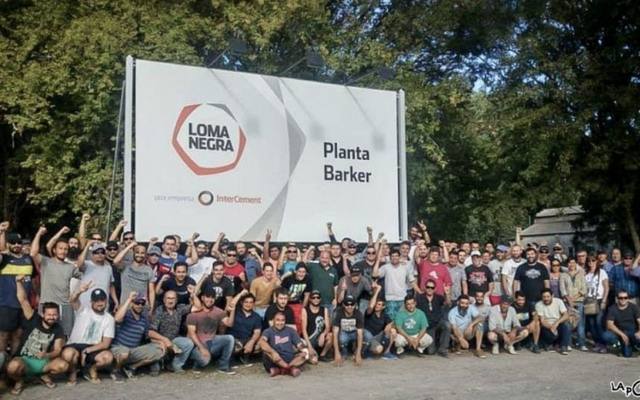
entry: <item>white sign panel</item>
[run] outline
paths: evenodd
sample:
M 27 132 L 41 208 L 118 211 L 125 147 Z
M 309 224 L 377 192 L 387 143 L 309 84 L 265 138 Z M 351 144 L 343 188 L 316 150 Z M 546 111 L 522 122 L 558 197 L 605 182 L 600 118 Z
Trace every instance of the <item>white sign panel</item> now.
M 398 131 L 397 93 L 252 74 L 139 60 L 135 60 L 133 100 L 133 138 L 134 155 L 125 170 L 135 178 L 125 194 L 125 215 L 133 218 L 136 235 L 140 240 L 171 233 L 186 236 L 198 231 L 203 238 L 212 239 L 222 230 L 232 240 L 263 240 L 267 229 L 273 230 L 273 241 L 326 241 L 326 222 L 333 222 L 338 237 L 348 236 L 359 241 L 366 240 L 366 225 L 372 225 L 376 232 L 384 232 L 390 240 L 400 239 Z

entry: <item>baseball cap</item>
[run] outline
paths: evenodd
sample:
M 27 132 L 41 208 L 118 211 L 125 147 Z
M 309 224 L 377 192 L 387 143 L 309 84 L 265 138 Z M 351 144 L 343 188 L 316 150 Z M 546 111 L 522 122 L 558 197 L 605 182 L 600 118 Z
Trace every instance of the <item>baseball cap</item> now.
M 133 301 L 133 303 L 138 304 L 145 304 L 146 302 L 146 297 L 142 294 L 138 294 Z
M 159 247 L 155 246 L 152 246 L 147 249 L 147 255 L 155 255 L 159 256 L 161 255 L 161 251 Z
M 94 253 L 99 250 L 106 250 L 106 247 L 104 243 L 100 242 L 95 242 L 97 243 L 92 244 L 89 250 L 93 253 Z
M 305 263 L 303 262 L 298 262 L 296 265 L 295 269 L 296 271 L 301 269 L 305 269 L 306 270 L 307 268 Z
M 354 305 L 356 304 L 356 300 L 355 300 L 354 296 L 350 295 L 348 295 L 344 297 L 343 301 L 343 305 Z
M 6 234 L 6 242 L 10 244 L 20 244 L 22 240 L 22 238 L 20 234 L 14 232 Z
M 628 250 L 623 252 L 623 258 L 632 258 L 636 255 L 631 251 Z
M 320 296 L 321 294 L 319 290 L 312 290 L 310 294 L 310 296 L 316 295 Z
M 113 248 L 118 249 L 119 247 L 119 245 L 117 241 L 108 241 L 106 245 L 107 250 L 108 249 Z
M 481 256 L 481 253 L 477 250 L 473 250 L 470 254 L 470 256 Z
M 95 288 L 91 293 L 91 301 L 95 302 L 96 301 L 103 301 L 107 299 L 107 295 L 105 291 L 104 290 L 100 288 Z
M 507 252 L 509 249 L 509 247 L 505 245 L 501 244 L 497 246 L 497 251 L 502 252 Z
M 360 266 L 358 265 L 354 265 L 351 269 L 351 274 L 361 274 L 362 272 L 362 270 Z

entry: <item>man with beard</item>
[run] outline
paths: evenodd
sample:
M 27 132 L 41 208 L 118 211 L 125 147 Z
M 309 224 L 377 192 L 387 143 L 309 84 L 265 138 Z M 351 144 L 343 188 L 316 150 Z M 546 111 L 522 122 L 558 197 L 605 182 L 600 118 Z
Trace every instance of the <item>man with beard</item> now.
M 334 314 L 332 325 L 333 333 L 334 361 L 336 366 L 341 366 L 351 346 L 353 348 L 354 358 L 354 362 L 356 366 L 360 366 L 362 361 L 362 352 L 364 344 L 364 318 L 362 313 L 356 309 L 356 300 L 351 296 L 345 296 L 341 307 L 337 308 Z
M 11 393 L 17 395 L 21 393 L 24 384 L 23 380 L 24 376 L 38 376 L 42 383 L 49 388 L 56 387 L 50 376 L 64 373 L 68 368 L 68 364 L 60 356 L 64 342 L 64 334 L 62 327 L 58 324 L 59 316 L 57 303 L 42 303 L 42 316 L 35 312 L 28 301 L 23 285 L 24 276 L 16 276 L 17 299 L 21 306 L 24 318 L 23 323 L 23 332 L 21 344 L 16 357 L 11 360 L 7 366 L 7 374 L 15 383 Z
M 513 288 L 513 292 L 522 291 L 529 302 L 536 303 L 542 298 L 542 290 L 550 287 L 549 276 L 549 272 L 545 266 L 537 262 L 537 251 L 533 248 L 528 248 L 526 254 L 527 262 L 519 266 L 516 271 L 514 278 Z
M 508 247 L 504 245 L 498 245 L 496 249 L 496 257 L 492 259 L 491 254 L 487 252 L 483 253 L 483 257 L 487 257 L 490 259 L 486 264 L 493 274 L 494 286 L 492 293 L 490 293 L 490 301 L 493 306 L 499 304 L 503 295 L 502 284 L 502 269 L 507 257 Z
M 288 291 L 283 288 L 278 288 L 275 293 L 275 302 L 268 307 L 265 313 L 263 321 L 263 328 L 267 329 L 268 327 L 273 325 L 273 319 L 276 313 L 281 312 L 286 316 L 286 324 L 292 328 L 297 329 L 295 321 L 295 316 L 292 309 L 288 304 Z
M 525 339 L 529 334 L 526 328 L 521 327 L 519 320 L 513 307 L 511 307 L 512 299 L 504 295 L 501 299 L 500 304 L 492 306 L 489 318 L 489 331 L 487 336 L 492 345 L 492 354 L 499 355 L 499 345 L 501 340 L 506 350 L 513 355 L 517 354 L 514 347 L 515 344 Z
M 294 243 L 290 243 L 286 246 L 283 246 L 281 252 L 281 269 L 277 272 L 283 277 L 295 272 L 296 267 L 301 260 L 300 250 L 296 247 Z
M 481 315 L 474 315 L 469 308 L 470 302 L 468 295 L 461 295 L 458 300 L 458 304 L 449 311 L 448 317 L 452 330 L 452 339 L 455 345 L 456 354 L 460 354 L 459 348 L 469 349 L 469 341 L 475 338 L 476 344 L 476 350 L 475 355 L 480 358 L 487 358 L 481 349 L 483 333 L 483 328 L 482 324 L 483 318 Z
M 327 355 L 331 348 L 332 344 L 331 322 L 328 310 L 320 305 L 321 297 L 319 291 L 313 291 L 309 297 L 309 304 L 303 309 L 301 314 L 302 322 L 302 334 L 309 351 L 309 359 L 312 364 L 317 364 L 319 360 L 326 360 Z M 317 354 L 320 350 L 320 355 Z
M 351 267 L 351 263 L 347 257 L 343 257 L 341 248 L 340 243 L 335 242 L 330 244 L 329 250 L 331 258 L 331 263 L 332 267 L 336 270 L 339 279 L 348 274 Z
M 456 302 L 460 295 L 462 295 L 462 289 L 463 283 L 466 279 L 465 268 L 463 264 L 459 262 L 459 251 L 455 250 L 449 253 L 449 261 L 447 264 L 449 274 L 451 279 L 450 298 L 448 299 L 449 305 Z
M 245 272 L 246 281 L 249 285 L 256 278 L 260 275 L 261 271 L 261 263 L 255 247 L 251 247 L 248 251 L 246 244 L 241 241 L 237 241 L 235 245 L 238 257 L 238 262 L 244 266 Z
M 77 378 L 77 368 L 81 367 L 85 379 L 94 384 L 100 383 L 98 376 L 98 370 L 110 367 L 113 360 L 113 354 L 108 350 L 115 335 L 115 320 L 107 311 L 107 293 L 101 288 L 95 288 L 88 290 L 94 285 L 90 280 L 81 284 L 79 289 L 72 295 L 70 301 L 77 312 L 75 322 L 67 346 L 63 349 L 62 357 L 69 365 L 69 384 L 75 385 Z M 82 308 L 78 298 L 85 292 L 90 292 L 90 305 Z
M 521 292 L 519 291 L 515 293 L 516 298 L 513 307 L 516 313 L 516 318 L 518 319 L 520 326 L 528 331 L 532 339 L 531 351 L 536 354 L 540 353 L 539 345 L 540 327 L 539 321 L 535 309 L 535 305 L 527 301 L 526 296 Z
M 340 304 L 346 295 L 350 295 L 354 297 L 358 303 L 360 310 L 365 310 L 372 293 L 372 282 L 368 277 L 364 277 L 359 266 L 355 265 L 351 268 L 350 274 L 343 276 L 340 280 L 338 285 L 337 302 Z
M 376 355 L 383 354 L 382 358 L 388 360 L 395 360 L 398 358 L 391 352 L 391 348 L 395 342 L 397 331 L 394 329 L 393 322 L 385 312 L 385 300 L 379 297 L 382 288 L 374 282 L 373 285 L 374 291 L 367 308 L 365 312 L 364 335 L 364 342 L 368 344 L 368 349 L 371 354 Z
M 177 293 L 173 291 L 165 292 L 162 300 L 163 304 L 156 308 L 148 332 L 148 336 L 153 342 L 161 344 L 170 354 L 173 353 L 173 358 L 168 368 L 175 373 L 185 373 L 182 368 L 188 359 L 194 346 L 193 342 L 187 337 L 181 336 L 181 328 L 183 320 L 191 311 L 192 305 L 180 304 L 177 303 Z
M 435 294 L 446 298 L 450 296 L 450 290 L 452 283 L 450 274 L 446 266 L 440 262 L 440 254 L 441 248 L 444 253 L 445 262 L 448 261 L 448 253 L 443 241 L 440 242 L 441 247 L 431 247 L 426 255 L 426 245 L 421 245 L 418 249 L 420 258 L 416 258 L 416 265 L 418 273 L 419 281 L 418 285 L 423 293 L 427 281 L 432 280 L 436 285 Z
M 385 311 L 393 321 L 395 315 L 402 307 L 406 296 L 409 289 L 413 288 L 415 292 L 420 293 L 413 271 L 413 269 L 408 262 L 402 262 L 399 249 L 392 249 L 390 255 L 390 262 L 379 268 L 380 258 L 376 261 L 373 272 L 373 278 L 384 278 L 384 285 L 386 305 Z
M 124 304 L 130 293 L 135 292 L 139 294 L 150 301 L 147 309 L 150 313 L 154 309 L 155 303 L 155 294 L 154 273 L 151 267 L 145 263 L 145 258 L 146 250 L 144 246 L 132 241 L 118 254 L 113 261 L 120 271 L 121 277 L 121 291 L 120 304 Z M 133 262 L 129 264 L 123 262 L 124 256 L 133 250 Z
M 114 280 L 111 266 L 106 260 L 106 246 L 102 243 L 93 241 L 93 238 L 82 252 L 77 262 L 81 267 L 84 273 L 80 284 L 85 284 L 88 282 L 92 282 L 94 288 L 101 288 L 105 293 L 109 293 L 114 304 L 116 310 L 119 303 L 113 284 Z M 91 291 L 86 291 L 81 294 L 79 299 L 82 308 L 88 308 L 90 304 Z M 91 260 L 85 261 L 88 252 L 91 252 Z
M 487 266 L 482 264 L 481 252 L 474 250 L 471 253 L 471 265 L 465 268 L 466 279 L 463 283 L 463 293 L 468 295 L 472 298 L 475 299 L 476 292 L 481 292 L 487 296 L 487 303 L 489 302 L 488 293 L 492 292 L 494 284 L 493 279 L 493 275 L 491 271 Z
M 231 327 L 234 323 L 236 302 L 232 299 L 228 305 L 229 315 L 223 310 L 215 306 L 216 291 L 211 286 L 202 292 L 199 298 L 194 295 L 193 299 L 195 308 L 201 310 L 188 315 L 186 321 L 188 336 L 193 342 L 195 346 L 190 356 L 194 363 L 194 368 L 205 368 L 214 358 L 218 358 L 218 372 L 234 376 L 235 372 L 230 367 L 230 360 L 233 353 L 235 342 L 233 336 L 219 333 L 226 327 Z M 198 286 L 195 293 L 200 292 Z
M 41 306 L 46 303 L 56 303 L 59 307 L 59 323 L 63 331 L 65 336 L 70 335 L 74 321 L 74 313 L 71 304 L 69 303 L 70 293 L 70 283 L 72 278 L 78 279 L 82 278 L 82 272 L 77 265 L 69 262 L 66 259 L 69 247 L 67 243 L 62 239 L 57 239 L 51 250 L 53 257 L 41 256 L 39 252 L 41 238 L 46 232 L 46 227 L 40 227 L 35 236 L 33 242 L 31 249 L 31 257 L 36 265 L 40 265 L 41 281 L 41 291 L 40 302 Z M 70 228 L 64 227 L 58 232 L 63 234 L 68 232 Z
M 242 290 L 243 285 L 246 281 L 246 275 L 244 267 L 238 261 L 238 254 L 235 247 L 230 247 L 225 251 L 224 270 L 224 275 L 234 283 L 234 287 L 235 289 L 234 294 Z
M 199 282 L 203 276 L 207 276 L 211 273 L 213 265 L 215 258 L 209 256 L 209 247 L 205 241 L 197 241 L 196 246 L 197 262 L 189 267 L 189 277 L 193 279 L 195 282 Z
M 117 325 L 116 334 L 111 349 L 116 365 L 111 374 L 112 379 L 116 381 L 123 381 L 120 371 L 123 371 L 130 380 L 135 377 L 137 368 L 147 365 L 151 365 L 151 376 L 158 376 L 160 368 L 158 361 L 164 357 L 165 351 L 164 347 L 154 342 L 142 344 L 147 337 L 150 323 L 145 310 L 146 298 L 142 295 L 132 291 L 121 305 L 114 318 Z
M 16 355 L 21 337 L 20 322 L 22 318 L 21 311 L 21 306 L 17 299 L 16 276 L 21 275 L 25 277 L 23 283 L 27 296 L 31 293 L 32 287 L 31 279 L 34 274 L 33 262 L 30 256 L 22 254 L 21 236 L 16 233 L 6 233 L 9 227 L 9 222 L 1 222 L 0 227 L 0 354 L 10 347 L 10 355 Z M 4 247 L 4 243 L 8 243 L 8 252 Z
M 224 275 L 224 263 L 220 261 L 216 261 L 213 265 L 211 274 L 201 279 L 198 283 L 202 282 L 201 286 L 203 291 L 211 292 L 215 293 L 215 301 L 216 307 L 225 309 L 232 299 L 234 294 L 234 289 L 233 282 Z M 200 294 L 196 292 L 196 296 Z
M 274 325 L 263 332 L 260 343 L 264 356 L 263 364 L 266 371 L 273 377 L 282 374 L 289 374 L 294 377 L 300 376 L 301 368 L 305 361 L 306 357 L 306 353 L 301 351 L 306 347 L 295 330 L 285 324 L 285 316 L 282 312 L 278 312 L 274 317 Z
M 502 279 L 502 294 L 509 296 L 513 296 L 514 293 L 513 288 L 513 283 L 516 271 L 519 266 L 525 262 L 522 258 L 522 248 L 518 245 L 514 245 L 511 249 L 511 258 L 504 262 L 501 273 Z
M 277 246 L 273 246 L 270 244 L 271 236 L 271 230 L 268 228 L 265 237 L 265 241 L 263 245 L 263 259 L 264 263 L 271 263 L 276 270 L 281 270 L 280 257 L 280 250 Z
M 419 356 L 423 354 L 424 350 L 431 345 L 433 341 L 432 337 L 427 333 L 428 323 L 424 312 L 416 308 L 416 299 L 412 296 L 408 295 L 405 299 L 404 304 L 404 308 L 397 313 L 394 323 L 398 332 L 395 341 L 396 350 L 398 355 L 404 353 L 407 347 L 416 351 Z
M 556 344 L 560 344 L 560 354 L 567 355 L 569 346 L 571 341 L 571 327 L 569 323 L 569 313 L 563 301 L 553 297 L 552 291 L 548 288 L 542 289 L 542 300 L 536 303 L 535 309 L 540 321 L 540 339 L 543 344 L 547 348 Z
M 354 264 L 352 268 L 358 266 L 362 272 L 362 275 L 371 279 L 373 270 L 379 252 L 375 249 L 381 248 L 380 242 L 378 242 L 377 246 L 373 245 L 368 245 L 366 249 L 364 259 Z

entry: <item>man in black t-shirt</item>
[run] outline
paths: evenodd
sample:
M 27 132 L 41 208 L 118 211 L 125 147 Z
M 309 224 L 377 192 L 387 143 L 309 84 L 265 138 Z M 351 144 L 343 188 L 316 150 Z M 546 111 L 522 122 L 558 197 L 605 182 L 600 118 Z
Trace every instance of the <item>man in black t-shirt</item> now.
M 364 335 L 364 345 L 372 354 L 377 355 L 383 354 L 383 358 L 391 360 L 399 358 L 390 352 L 391 346 L 395 341 L 397 333 L 393 326 L 393 322 L 389 316 L 384 312 L 385 306 L 385 300 L 380 296 L 381 288 L 376 282 L 372 283 L 373 294 L 369 302 L 368 307 L 365 312 Z
M 436 353 L 443 357 L 448 357 L 448 349 L 450 342 L 451 330 L 451 326 L 447 318 L 447 311 L 446 301 L 444 297 L 435 293 L 436 283 L 434 280 L 430 279 L 425 282 L 425 295 L 417 295 L 417 308 L 421 310 L 425 313 L 429 325 L 427 329 L 427 334 L 431 336 L 434 340 L 426 350 L 427 354 L 432 355 Z
M 512 306 L 513 306 L 516 312 L 516 317 L 520 323 L 521 327 L 528 330 L 533 341 L 531 348 L 532 353 L 533 352 L 539 355 L 540 351 L 538 344 L 540 333 L 540 325 L 535 311 L 535 307 L 531 302 L 527 301 L 526 297 L 522 291 L 517 291 L 515 294 L 515 301 Z
M 202 292 L 210 292 L 212 289 L 215 293 L 215 306 L 224 310 L 234 296 L 234 285 L 232 281 L 224 275 L 225 268 L 223 262 L 214 262 L 212 269 L 212 273 L 204 279 L 201 289 Z
M 489 303 L 488 298 L 488 294 L 493 292 L 494 281 L 493 278 L 493 274 L 487 266 L 482 264 L 481 252 L 475 250 L 471 252 L 472 265 L 465 268 L 466 279 L 462 283 L 463 294 L 466 294 L 472 298 L 475 297 L 476 292 L 481 292 L 487 294 L 486 302 Z
M 548 270 L 545 266 L 537 261 L 537 250 L 533 248 L 529 248 L 526 252 L 526 256 L 527 262 L 519 266 L 516 270 L 513 286 L 513 292 L 522 291 L 526 297 L 528 302 L 534 304 L 541 300 L 542 296 L 542 290 L 550 287 Z
M 21 344 L 16 357 L 11 360 L 7 366 L 7 374 L 15 383 L 12 393 L 16 395 L 23 391 L 23 376 L 40 376 L 40 380 L 50 389 L 56 386 L 49 375 L 63 374 L 68 369 L 68 365 L 60 356 L 65 339 L 63 328 L 58 324 L 59 318 L 59 306 L 54 303 L 42 303 L 43 315 L 41 316 L 34 311 L 29 302 L 23 286 L 24 277 L 19 275 L 16 279 L 16 295 L 24 316 L 22 324 L 23 332 Z
M 341 306 L 336 310 L 333 321 L 334 358 L 336 366 L 342 365 L 343 359 L 347 354 L 349 347 L 355 344 L 354 355 L 354 361 L 357 366 L 361 365 L 362 359 L 364 318 L 361 312 L 355 309 L 356 305 L 356 299 L 350 295 L 346 295 Z
M 287 289 L 289 294 L 289 304 L 301 304 L 307 306 L 309 294 L 311 291 L 311 284 L 305 264 L 301 262 L 296 265 L 294 273 L 290 275 L 284 274 L 286 275 L 282 280 L 281 287 Z
M 283 288 L 278 288 L 275 293 L 276 297 L 276 302 L 270 305 L 265 312 L 263 323 L 263 329 L 266 329 L 273 325 L 273 319 L 278 312 L 284 313 L 285 319 L 286 325 L 296 330 L 295 317 L 292 309 L 288 305 L 289 295 L 287 289 Z
M 302 329 L 302 336 L 307 344 L 309 352 L 309 360 L 311 364 L 317 364 L 318 360 L 326 361 L 327 354 L 330 350 L 333 342 L 331 328 L 330 316 L 328 310 L 324 307 L 320 305 L 321 301 L 321 295 L 319 291 L 314 290 L 309 297 L 309 304 L 301 311 Z
M 622 353 L 624 357 L 631 357 L 633 346 L 640 345 L 640 312 L 637 306 L 629 301 L 629 294 L 624 289 L 617 292 L 616 300 L 616 304 L 609 308 L 607 315 L 607 331 L 602 334 L 603 340 L 612 345 L 621 342 L 622 348 Z

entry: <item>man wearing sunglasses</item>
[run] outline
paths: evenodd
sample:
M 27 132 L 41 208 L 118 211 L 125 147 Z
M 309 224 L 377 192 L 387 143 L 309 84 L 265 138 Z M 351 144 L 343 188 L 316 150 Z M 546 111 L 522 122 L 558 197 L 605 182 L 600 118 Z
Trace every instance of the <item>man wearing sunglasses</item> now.
M 92 282 L 94 288 L 102 289 L 106 293 L 110 293 L 115 309 L 117 309 L 119 302 L 115 289 L 113 285 L 114 279 L 112 267 L 106 260 L 106 247 L 104 243 L 98 242 L 90 242 L 85 248 L 77 261 L 78 265 L 83 265 L 84 274 L 80 285 Z M 81 309 L 90 307 L 91 299 L 91 293 L 87 291 L 80 296 Z M 87 253 L 91 253 L 91 260 L 86 260 Z
M 326 360 L 327 355 L 331 348 L 333 340 L 332 338 L 330 317 L 327 309 L 320 305 L 321 301 L 320 291 L 312 291 L 309 297 L 309 303 L 306 307 L 302 309 L 301 317 L 302 321 L 302 335 L 309 351 L 309 361 L 313 364 L 317 364 L 319 360 Z
M 347 295 L 344 299 L 341 307 L 337 308 L 333 320 L 333 333 L 334 361 L 337 367 L 342 365 L 349 349 L 353 349 L 354 355 L 354 361 L 357 366 L 361 365 L 362 357 L 364 331 L 364 318 L 361 312 L 356 309 L 356 300 L 353 296 Z
M 158 361 L 164 356 L 165 351 L 161 345 L 154 342 L 143 344 L 148 335 L 150 322 L 145 313 L 146 300 L 145 296 L 136 292 L 130 292 L 127 298 L 121 306 L 115 316 L 116 328 L 116 334 L 111 349 L 116 363 L 116 367 L 111 374 L 112 379 L 118 382 L 123 380 L 121 370 L 130 379 L 135 377 L 137 368 L 151 364 L 151 376 L 158 376 L 160 369 Z
M 451 332 L 451 326 L 447 318 L 447 311 L 446 300 L 444 296 L 435 293 L 437 285 L 433 279 L 428 279 L 425 284 L 425 294 L 417 296 L 417 308 L 421 310 L 426 315 L 428 323 L 427 333 L 433 340 L 427 348 L 427 354 L 432 355 L 436 353 L 442 357 L 448 357 L 448 350 L 450 342 Z
M 622 347 L 622 355 L 627 358 L 632 356 L 632 347 L 640 344 L 640 312 L 638 308 L 635 304 L 630 303 L 629 293 L 624 290 L 620 290 L 617 294 L 616 299 L 616 304 L 609 308 L 607 315 L 607 331 L 603 333 L 602 337 L 608 344 L 613 345 L 621 343 Z
M 229 247 L 226 251 L 225 255 L 224 266 L 224 275 L 228 278 L 233 281 L 235 289 L 234 295 L 235 294 L 241 291 L 243 285 L 246 281 L 246 275 L 244 267 L 241 263 L 238 262 L 238 253 L 235 247 Z

